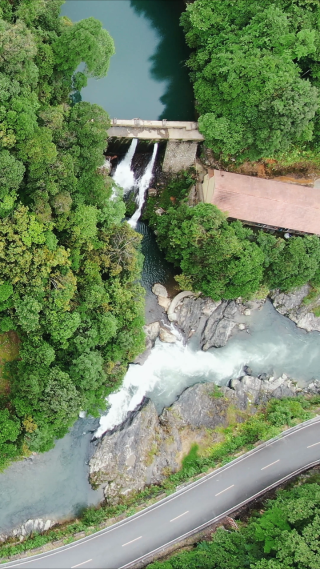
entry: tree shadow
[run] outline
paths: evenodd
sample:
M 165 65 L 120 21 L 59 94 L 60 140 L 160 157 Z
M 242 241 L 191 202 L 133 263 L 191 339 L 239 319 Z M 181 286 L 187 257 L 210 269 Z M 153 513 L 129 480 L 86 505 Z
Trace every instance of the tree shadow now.
M 195 120 L 194 96 L 185 61 L 189 58 L 190 51 L 185 42 L 183 31 L 179 24 L 179 18 L 185 6 L 183 0 L 137 0 L 131 0 L 130 4 L 138 16 L 146 17 L 161 38 L 156 51 L 149 59 L 151 63 L 151 76 L 155 81 L 167 81 L 167 88 L 160 100 L 166 106 L 159 119 L 176 120 Z

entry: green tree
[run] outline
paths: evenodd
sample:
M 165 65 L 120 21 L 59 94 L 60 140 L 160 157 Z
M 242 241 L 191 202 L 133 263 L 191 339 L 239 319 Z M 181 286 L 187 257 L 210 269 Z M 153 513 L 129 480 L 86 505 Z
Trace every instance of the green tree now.
M 309 281 L 316 275 L 320 265 L 320 242 L 317 236 L 294 237 L 286 241 L 282 239 L 260 232 L 257 240 L 265 256 L 266 273 L 265 278 L 267 285 L 271 288 L 279 288 L 286 291 L 304 284 Z
M 15 302 L 15 306 L 16 312 L 18 319 L 19 324 L 24 331 L 30 332 L 39 328 L 39 313 L 42 307 L 42 305 L 35 299 L 29 296 L 24 296 L 23 299 Z
M 287 2 L 280 0 L 267 0 L 263 4 L 253 0 L 247 2 L 239 1 L 236 6 L 232 0 L 197 0 L 189 5 L 182 19 L 188 44 L 194 50 L 188 64 L 190 68 L 200 115 L 199 127 L 209 145 L 217 156 L 227 160 L 234 156 L 238 161 L 251 160 L 272 156 L 279 151 L 286 151 L 292 143 L 301 143 L 312 140 L 313 121 L 318 105 L 318 91 L 306 73 L 313 61 L 317 61 L 319 46 L 318 29 L 319 5 L 302 5 L 298 2 Z M 308 60 L 308 68 L 304 69 Z
M 192 208 L 182 205 L 175 209 L 169 208 L 167 215 L 161 216 L 157 225 L 157 234 L 159 242 L 161 248 L 165 249 L 167 259 L 180 267 L 184 275 L 176 278 L 183 285 L 189 285 L 194 291 L 200 291 L 216 300 L 223 298 L 235 298 L 239 296 L 248 296 L 257 290 L 262 279 L 263 273 L 263 254 L 257 245 L 247 239 L 240 239 L 237 235 L 238 225 L 229 225 L 224 214 L 214 206 L 210 204 L 199 204 Z
M 60 370 L 59 367 L 53 367 L 50 371 L 48 378 L 48 381 L 42 393 L 40 404 L 40 409 L 48 421 L 57 424 L 59 427 L 69 425 L 77 416 L 81 408 L 81 398 L 68 374 Z
M 108 71 L 110 59 L 115 52 L 113 40 L 107 31 L 102 28 L 101 22 L 92 17 L 90 17 L 75 24 L 66 26 L 61 35 L 57 40 L 53 47 L 55 54 L 55 62 L 58 70 L 71 75 L 80 63 L 85 62 L 86 66 L 86 74 L 99 78 L 104 76 Z

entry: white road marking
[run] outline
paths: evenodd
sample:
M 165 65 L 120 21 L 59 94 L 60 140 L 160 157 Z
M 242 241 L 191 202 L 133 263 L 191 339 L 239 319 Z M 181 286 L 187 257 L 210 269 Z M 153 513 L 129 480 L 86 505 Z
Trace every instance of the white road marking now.
M 320 444 L 320 442 L 316 442 L 318 443 L 315 443 L 311 445 L 307 446 L 307 448 L 310 448 Z
M 150 511 L 153 511 L 166 505 L 170 502 L 180 497 L 184 494 L 193 490 L 199 486 L 208 482 L 220 474 L 220 472 L 214 473 L 214 472 L 209 475 L 205 476 L 197 481 L 192 483 L 186 488 L 179 491 L 168 500 L 164 499 L 154 507 L 152 506 L 147 507 L 145 511 L 136 514 L 124 521 L 118 522 L 109 528 L 96 532 L 93 536 L 80 539 L 78 542 L 67 546 L 61 546 L 55 551 L 44 554 L 35 555 L 29 558 L 20 559 L 18 563 L 12 562 L 8 562 L 7 567 L 19 567 L 64 553 L 66 550 L 70 550 L 102 537 L 103 539 L 108 534 L 135 521 L 141 517 L 148 515 Z M 259 448 L 254 449 L 251 454 L 242 456 L 237 459 L 237 465 L 264 450 L 264 445 Z M 297 432 L 295 428 L 292 432 L 284 432 L 284 436 L 279 439 L 273 440 L 269 443 L 269 447 L 283 441 L 290 436 L 294 435 Z M 300 428 L 299 432 L 312 427 L 320 422 L 318 419 L 316 421 L 307 424 Z M 229 513 L 246 503 L 246 500 L 238 504 L 233 508 L 225 512 L 225 514 Z M 223 473 L 236 465 L 232 462 L 223 467 Z M 199 530 L 209 524 L 217 518 L 214 518 L 205 524 L 194 528 Z M 305 468 L 318 464 L 318 460 L 305 465 Z M 287 476 L 277 481 L 277 486 L 283 481 L 287 480 Z M 252 498 L 258 497 L 262 493 L 256 493 Z M 300 469 L 292 473 L 292 475 L 300 473 Z M 266 487 L 264 491 L 274 487 L 274 485 Z M 145 557 L 144 556 L 134 560 L 135 562 Z M 168 545 L 176 540 L 174 540 L 164 545 Z M 155 553 L 159 548 L 149 553 Z M 125 569 L 126 565 L 118 569 Z M 185 536 L 190 535 L 185 533 Z
M 71 569 L 73 569 L 77 567 L 79 567 L 93 560 L 91 559 L 89 560 L 88 560 L 79 564 L 72 566 Z
M 188 511 L 185 512 L 174 518 L 169 521 L 172 522 L 180 518 L 190 512 Z
M 234 485 L 234 484 L 230 486 L 229 487 L 216 494 L 215 495 L 215 496 L 219 496 L 221 494 L 225 492 L 235 486 Z
M 260 469 L 263 470 L 279 462 L 281 460 L 279 459 L 262 468 Z
M 141 537 L 135 538 L 135 539 L 128 542 L 122 545 L 122 547 L 126 546 L 142 538 L 142 536 L 139 536 Z

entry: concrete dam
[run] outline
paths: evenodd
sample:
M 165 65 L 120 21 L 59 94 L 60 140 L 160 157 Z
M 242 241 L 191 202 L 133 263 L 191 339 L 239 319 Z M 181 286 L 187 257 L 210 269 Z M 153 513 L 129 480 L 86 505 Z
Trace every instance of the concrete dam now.
M 177 172 L 188 168 L 195 163 L 198 143 L 203 141 L 205 137 L 198 131 L 198 122 L 184 121 L 150 120 L 145 120 L 137 118 L 133 119 L 121 119 L 113 118 L 111 121 L 111 126 L 108 131 L 108 139 L 121 138 L 157 141 L 168 141 L 162 168 L 166 172 Z

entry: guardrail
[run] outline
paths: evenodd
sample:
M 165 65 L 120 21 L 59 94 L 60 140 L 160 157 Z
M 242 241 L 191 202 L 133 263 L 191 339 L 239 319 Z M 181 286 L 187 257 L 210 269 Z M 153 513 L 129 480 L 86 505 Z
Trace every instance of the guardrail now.
M 257 498 L 286 481 L 306 470 L 320 463 L 320 458 L 319 460 L 311 462 L 296 470 L 250 497 L 219 515 L 209 520 L 201 525 L 141 557 L 119 568 L 120 569 L 128 569 L 136 567 L 139 562 L 148 563 L 155 554 L 164 552 L 171 546 L 197 533 L 214 523 L 218 522 L 233 512 L 245 505 L 253 501 Z M 315 423 L 320 423 L 320 415 L 314 418 L 299 424 L 284 431 L 277 436 L 263 443 L 233 460 L 221 467 L 191 483 L 180 486 L 175 493 L 159 501 L 142 511 L 145 512 L 172 498 L 176 494 L 182 494 L 189 489 L 202 483 L 233 465 L 243 461 L 246 457 L 251 456 L 281 439 L 291 435 L 295 432 Z M 131 517 L 139 517 L 140 512 Z
M 246 458 L 275 443 L 279 440 L 287 437 L 296 432 L 314 424 L 320 424 L 320 415 L 316 417 L 288 429 L 277 436 L 264 442 L 258 446 L 236 458 L 223 466 L 192 482 L 179 487 L 175 492 L 131 516 L 113 525 L 96 532 L 89 537 L 82 538 L 76 543 L 84 542 L 93 539 L 100 534 L 103 534 L 127 522 L 136 518 L 157 507 L 161 504 L 174 499 L 175 495 L 180 495 L 186 492 L 221 472 L 246 459 Z M 225 517 L 245 505 L 251 502 L 268 491 L 278 486 L 284 482 L 306 470 L 320 463 L 320 459 L 306 464 L 302 467 L 292 472 L 239 503 L 213 518 L 209 520 L 171 541 L 170 541 L 125 565 L 122 566 L 118 569 L 126 569 L 144 567 L 154 555 L 165 551 L 173 545 L 197 533 L 214 523 L 218 522 Z M 43 553 L 32 556 L 32 560 L 28 555 L 28 563 L 41 557 Z M 6 567 L 10 567 L 15 561 L 9 561 L 2 566 Z M 62 546 L 54 550 L 56 554 L 59 550 L 64 549 L 69 546 Z M 22 558 L 19 563 L 24 564 Z
M 155 129 L 164 128 L 174 128 L 190 130 L 198 130 L 198 123 L 194 121 L 168 121 L 167 119 L 157 120 L 147 120 L 138 118 L 130 119 L 123 119 L 111 118 L 111 126 L 126 127 L 134 127 L 157 128 Z

